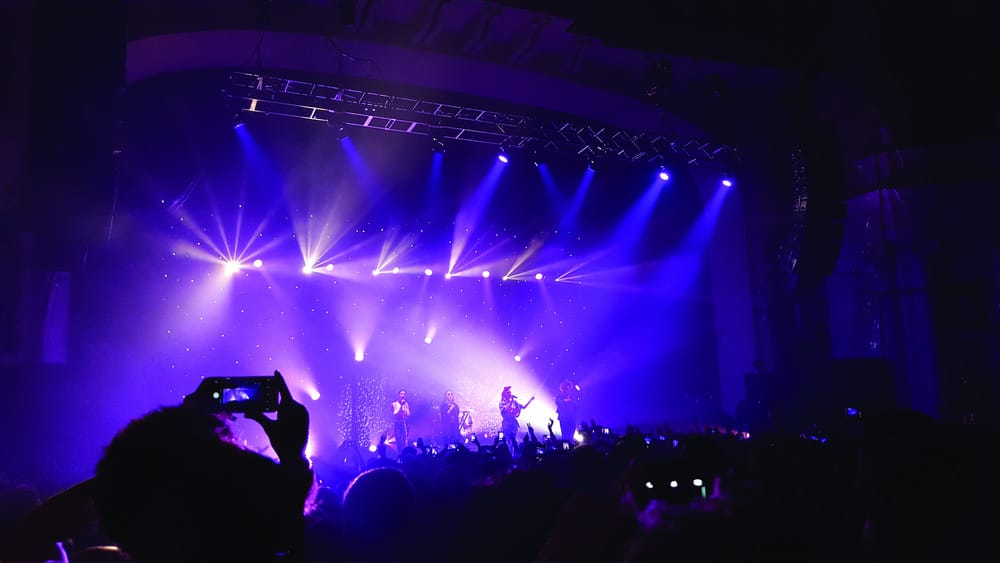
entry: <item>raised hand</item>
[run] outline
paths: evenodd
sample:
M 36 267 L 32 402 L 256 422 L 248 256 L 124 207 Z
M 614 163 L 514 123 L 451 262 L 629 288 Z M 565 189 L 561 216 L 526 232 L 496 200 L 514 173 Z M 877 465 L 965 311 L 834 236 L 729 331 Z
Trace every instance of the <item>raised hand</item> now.
M 245 413 L 246 418 L 257 421 L 262 427 L 268 436 L 272 446 L 282 462 L 293 461 L 297 459 L 304 459 L 304 453 L 308 438 L 309 416 L 307 409 L 301 404 L 294 400 L 282 375 L 277 370 L 273 373 L 278 387 L 279 401 L 276 419 L 272 420 L 259 411 Z

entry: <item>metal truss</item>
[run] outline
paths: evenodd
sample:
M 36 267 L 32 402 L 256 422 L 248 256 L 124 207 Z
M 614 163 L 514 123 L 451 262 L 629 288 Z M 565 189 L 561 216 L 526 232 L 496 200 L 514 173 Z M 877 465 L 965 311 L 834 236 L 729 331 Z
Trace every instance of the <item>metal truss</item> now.
M 728 145 L 693 139 L 627 130 L 588 123 L 527 116 L 404 97 L 371 91 L 248 73 L 232 73 L 223 94 L 236 104 L 236 110 L 325 122 L 335 125 L 361 127 L 428 136 L 434 138 L 489 144 L 512 150 L 523 149 L 538 152 L 573 154 L 590 159 L 615 158 L 637 161 L 680 160 L 690 165 L 730 170 L 737 158 L 736 150 Z

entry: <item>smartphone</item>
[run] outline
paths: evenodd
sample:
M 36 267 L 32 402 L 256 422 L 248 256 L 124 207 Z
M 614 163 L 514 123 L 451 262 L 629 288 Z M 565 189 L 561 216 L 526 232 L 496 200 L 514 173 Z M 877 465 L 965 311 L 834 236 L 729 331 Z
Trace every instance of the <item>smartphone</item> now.
M 222 377 L 206 378 L 203 384 L 207 386 L 214 410 L 218 412 L 243 413 L 250 411 L 269 412 L 276 412 L 278 405 L 278 391 L 274 376 L 253 376 L 249 377 Z

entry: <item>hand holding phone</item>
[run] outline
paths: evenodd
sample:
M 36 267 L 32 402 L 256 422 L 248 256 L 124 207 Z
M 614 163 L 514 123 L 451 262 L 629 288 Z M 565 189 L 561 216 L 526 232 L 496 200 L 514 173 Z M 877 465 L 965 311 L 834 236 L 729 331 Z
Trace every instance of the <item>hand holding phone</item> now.
M 273 448 L 283 463 L 292 460 L 305 460 L 305 449 L 308 439 L 309 415 L 307 409 L 301 404 L 294 400 L 283 377 L 276 369 L 273 378 L 278 393 L 277 418 L 271 419 L 265 416 L 263 411 L 246 411 L 245 417 L 256 421 L 261 425 L 268 436 Z
M 282 462 L 300 459 L 304 460 L 304 452 L 308 437 L 309 415 L 305 407 L 294 400 L 282 375 L 276 370 L 273 376 L 205 378 L 194 393 L 185 397 L 184 405 L 212 412 L 244 413 L 244 417 L 258 422 L 267 434 L 273 448 Z M 264 413 L 277 412 L 277 419 L 268 418 Z

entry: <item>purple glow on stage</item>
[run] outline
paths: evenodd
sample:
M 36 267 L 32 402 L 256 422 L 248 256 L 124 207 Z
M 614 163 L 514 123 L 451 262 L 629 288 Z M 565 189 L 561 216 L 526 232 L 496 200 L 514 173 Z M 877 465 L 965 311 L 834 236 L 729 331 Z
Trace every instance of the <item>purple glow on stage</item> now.
M 379 135 L 359 127 L 343 142 L 309 124 L 252 118 L 235 134 L 225 113 L 216 137 L 169 120 L 158 127 L 185 128 L 179 139 L 194 139 L 191 146 L 147 134 L 131 153 L 136 160 L 130 175 L 136 235 L 110 257 L 89 303 L 104 318 L 80 355 L 84 381 L 100 381 L 108 396 L 90 397 L 116 415 L 94 422 L 94 441 L 103 443 L 131 417 L 160 404 L 175 404 L 205 376 L 285 374 L 295 398 L 308 401 L 313 428 L 309 446 L 312 456 L 331 455 L 357 424 L 356 441 L 366 448 L 391 424 L 386 411 L 396 390 L 406 388 L 414 400 L 413 435 L 431 435 L 433 410 L 447 388 L 473 417 L 476 434 L 487 437 L 499 428 L 498 396 L 506 384 L 524 401 L 537 397 L 520 420 L 542 430 L 556 413 L 553 396 L 564 378 L 585 390 L 580 414 L 609 425 L 654 424 L 685 418 L 697 398 L 703 405 L 715 365 L 714 330 L 700 252 L 710 239 L 714 202 L 703 205 L 682 165 L 674 162 L 668 190 L 649 166 L 601 161 L 601 175 L 586 169 L 583 160 L 554 156 L 538 166 L 520 157 L 501 164 L 493 148 L 474 144 L 448 146 L 447 158 L 428 149 L 425 137 Z M 244 439 L 257 448 L 265 439 L 248 428 Z M 203 176 L 189 190 L 191 170 Z
M 573 230 L 577 227 L 577 222 L 596 172 L 588 166 L 584 171 L 575 192 L 569 209 L 562 218 L 560 222 L 560 229 L 566 229 Z
M 560 194 L 558 185 L 551 173 L 547 164 L 543 163 L 538 165 L 538 170 L 547 194 L 551 204 L 554 209 L 562 210 L 564 203 L 562 195 Z

